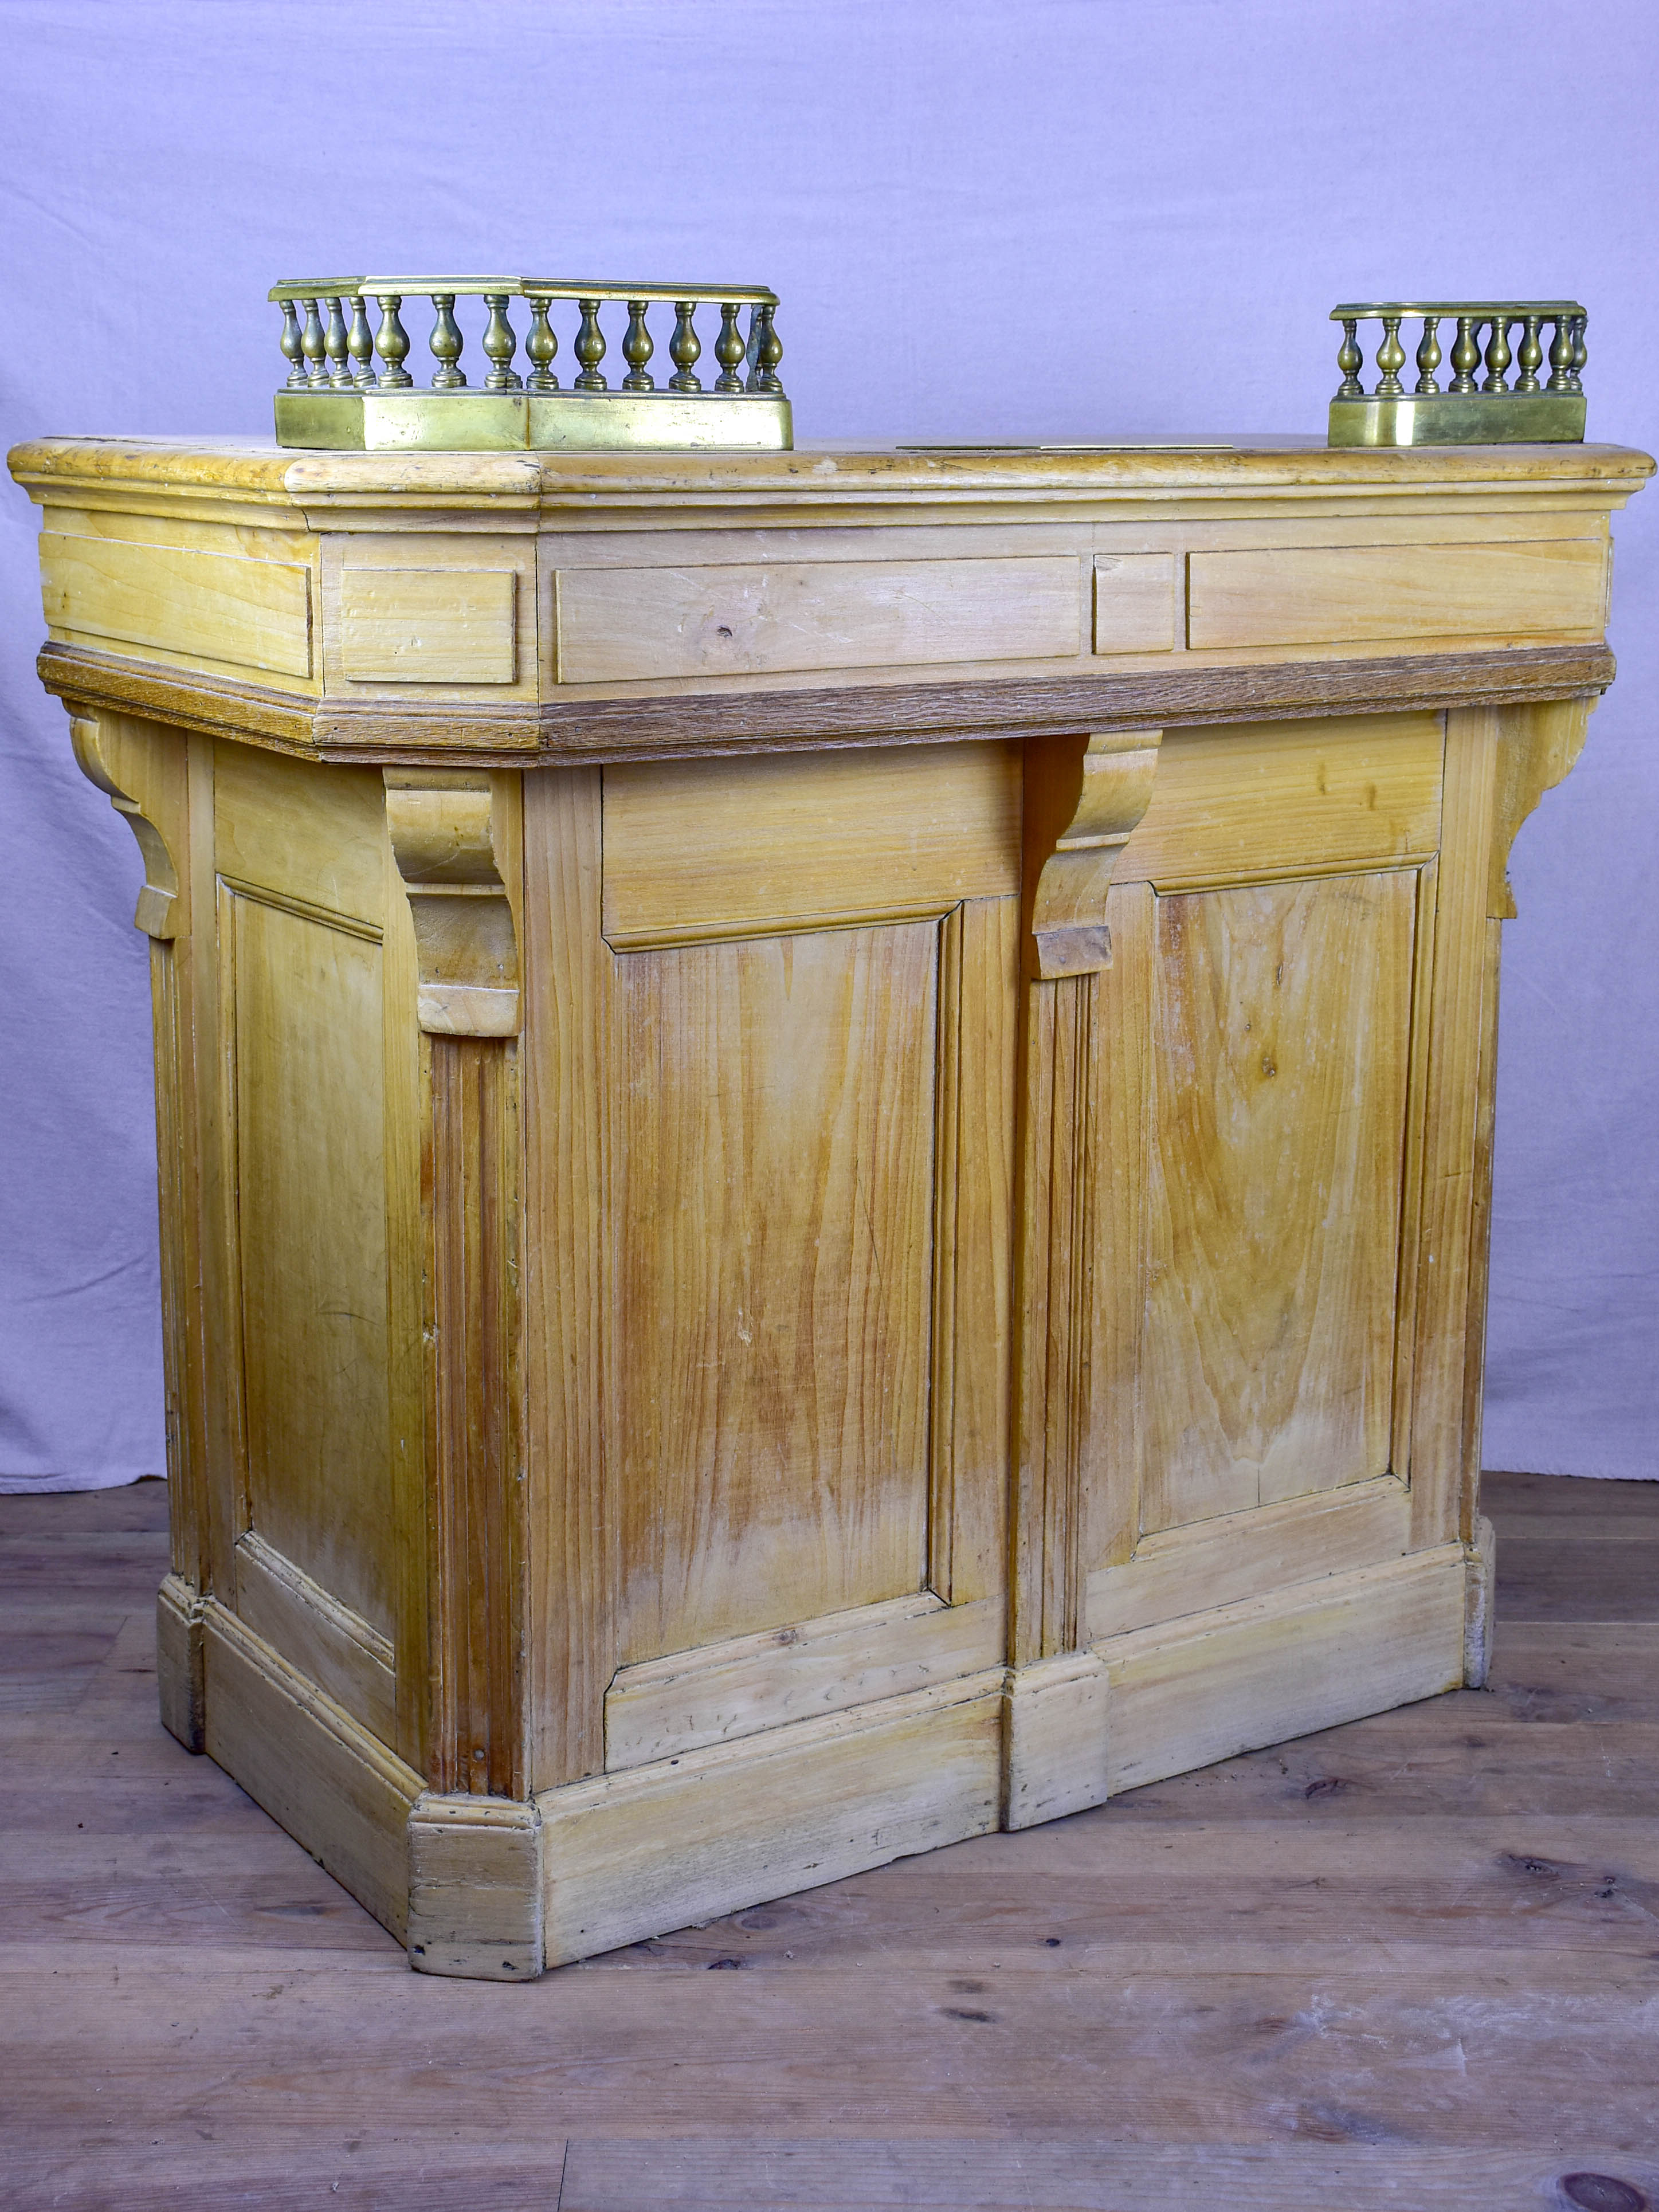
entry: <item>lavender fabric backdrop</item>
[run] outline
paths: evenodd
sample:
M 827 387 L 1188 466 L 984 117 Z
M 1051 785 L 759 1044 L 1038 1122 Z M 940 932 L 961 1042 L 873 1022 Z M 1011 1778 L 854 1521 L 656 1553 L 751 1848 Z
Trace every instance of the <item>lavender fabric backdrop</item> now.
M 799 437 L 902 440 L 1321 429 L 1334 374 L 1328 306 L 1351 296 L 1578 296 L 1589 305 L 1590 434 L 1652 448 L 1658 436 L 1659 288 L 1654 283 L 1659 14 L 1648 0 L 1425 0 L 1407 10 L 1278 0 L 8 0 L 0 9 L 4 100 L 3 433 L 269 434 L 278 324 L 262 295 L 273 278 L 344 264 L 752 276 L 775 286 Z M 1589 1475 L 1659 1475 L 1659 1186 L 1650 1162 L 1659 1048 L 1659 901 L 1653 854 L 1659 770 L 1649 732 L 1659 705 L 1658 487 L 1620 520 L 1613 635 L 1622 668 L 1577 774 L 1522 833 L 1512 870 L 1522 916 L 1506 930 L 1486 1463 Z M 0 1487 L 98 1486 L 161 1469 L 163 1457 L 145 942 L 130 927 L 140 873 L 126 830 L 71 766 L 64 712 L 38 690 L 34 510 L 8 485 L 0 497 L 0 757 L 6 1008 L 0 1069 Z

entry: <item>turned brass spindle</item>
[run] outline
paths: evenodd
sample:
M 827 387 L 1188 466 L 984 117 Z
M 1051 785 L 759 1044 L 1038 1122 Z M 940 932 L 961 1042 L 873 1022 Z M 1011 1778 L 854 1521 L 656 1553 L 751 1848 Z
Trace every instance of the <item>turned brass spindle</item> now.
M 302 337 L 296 303 L 291 299 L 282 302 L 284 323 L 281 341 L 282 352 L 290 366 L 285 386 L 289 389 L 304 389 L 309 382 L 305 366 Z
M 400 319 L 401 294 L 377 295 L 381 318 L 374 344 L 384 365 L 378 381 L 383 388 L 405 388 L 412 386 L 413 379 L 404 365 L 410 349 L 410 341 Z
M 310 386 L 314 389 L 325 383 L 327 375 L 325 358 L 325 338 L 317 298 L 305 298 L 301 303 L 307 312 L 301 344 Z
M 517 391 L 522 388 L 522 378 L 511 368 L 518 341 L 506 315 L 509 295 L 499 294 L 483 295 L 490 314 L 483 341 L 483 348 L 491 365 L 484 380 L 484 389 L 493 392 Z
M 454 294 L 429 295 L 437 316 L 429 340 L 429 349 L 439 364 L 432 378 L 433 390 L 453 390 L 465 387 L 468 379 L 457 365 L 465 343 L 453 314 Z
M 1571 318 L 1571 329 L 1574 348 L 1571 372 L 1571 390 L 1575 393 L 1581 393 L 1583 389 L 1579 374 L 1587 362 L 1587 348 L 1585 339 L 1587 316 L 1580 314 Z
M 1571 380 L 1575 350 L 1571 317 L 1559 313 L 1553 319 L 1553 337 L 1547 355 L 1552 372 L 1545 388 L 1552 392 L 1570 392 L 1572 388 Z
M 1375 391 L 1377 397 L 1396 397 L 1403 395 L 1404 388 L 1398 373 L 1407 358 L 1399 338 L 1401 315 L 1383 315 L 1384 338 L 1376 356 L 1376 364 L 1382 374 Z
M 1516 359 L 1521 373 L 1514 386 L 1516 393 L 1534 392 L 1541 389 L 1538 372 L 1543 359 L 1543 350 L 1540 337 L 1540 327 L 1543 318 L 1539 313 L 1528 313 L 1522 319 L 1523 332 Z
M 1501 393 L 1509 392 L 1505 374 L 1513 356 L 1508 341 L 1508 331 L 1512 319 L 1500 312 L 1490 318 L 1490 334 L 1485 354 L 1485 363 L 1488 373 L 1480 387 L 1484 393 Z
M 1337 398 L 1364 398 L 1364 387 L 1358 374 L 1364 358 L 1357 339 L 1357 318 L 1344 318 L 1342 321 L 1343 337 L 1336 361 L 1343 377 Z
M 574 388 L 585 392 L 602 392 L 607 389 L 606 380 L 598 368 L 607 347 L 599 323 L 599 300 L 581 298 L 578 302 L 582 319 L 573 347 L 582 368 L 574 381 Z
M 1458 314 L 1457 319 L 1457 334 L 1449 358 L 1455 374 L 1449 389 L 1453 394 L 1468 394 L 1477 390 L 1473 371 L 1480 364 L 1480 350 L 1474 334 L 1479 318 L 1471 314 Z
M 364 300 L 360 294 L 349 296 L 352 315 L 348 337 L 348 347 L 353 365 L 351 380 L 354 388 L 363 391 L 374 388 L 375 382 L 373 363 L 374 343 L 367 316 Z
M 558 341 L 549 319 L 549 301 L 539 297 L 531 301 L 532 321 L 526 339 L 526 352 L 532 368 L 526 381 L 529 391 L 539 392 L 557 391 L 560 383 L 550 366 L 556 355 Z
M 328 321 L 325 343 L 329 367 L 328 380 L 332 389 L 349 391 L 354 387 L 349 362 L 348 335 L 341 297 L 337 295 L 327 295 Z
M 623 381 L 623 390 L 636 392 L 653 391 L 655 381 L 646 368 L 655 349 L 646 323 L 647 303 L 645 300 L 629 300 L 629 324 L 623 344 L 623 352 L 630 367 Z
M 1425 316 L 1422 335 L 1414 356 L 1419 374 L 1414 390 L 1418 395 L 1436 394 L 1439 389 L 1435 374 L 1443 357 L 1437 337 L 1438 317 Z
M 677 370 L 670 380 L 670 388 L 684 393 L 702 391 L 701 380 L 695 373 L 695 366 L 702 350 L 693 324 L 696 302 L 690 299 L 675 302 L 677 319 L 669 349 Z
M 745 386 L 749 392 L 775 396 L 783 388 L 775 371 L 782 356 L 782 346 L 773 328 L 774 308 L 761 304 L 751 310 L 750 343 L 746 351 L 753 364 Z
M 721 305 L 721 329 L 714 346 L 715 356 L 721 365 L 722 373 L 716 380 L 714 389 L 717 392 L 740 392 L 745 388 L 741 370 L 748 350 L 738 325 L 740 310 L 739 303 L 726 302 Z

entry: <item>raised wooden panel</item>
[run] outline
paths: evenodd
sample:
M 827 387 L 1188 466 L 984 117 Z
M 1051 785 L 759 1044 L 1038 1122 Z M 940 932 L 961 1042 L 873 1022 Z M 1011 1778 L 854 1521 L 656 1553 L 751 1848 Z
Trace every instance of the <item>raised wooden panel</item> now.
M 607 767 L 604 772 L 604 934 L 618 949 L 715 937 L 814 930 L 858 919 L 940 914 L 960 900 L 1016 894 L 1019 878 L 1020 769 L 1016 748 L 990 743 Z
M 312 671 L 310 572 L 298 564 L 243 559 L 190 549 L 44 532 L 39 543 L 45 617 L 50 627 L 103 640 L 302 678 Z
M 951 1607 L 929 1591 L 620 1669 L 605 1699 L 605 1766 L 612 1772 L 919 1689 L 1000 1664 L 1003 1655 L 1003 1607 L 992 1598 Z
M 1072 657 L 1082 648 L 1079 564 L 1073 557 L 1025 557 L 560 570 L 556 580 L 558 680 L 588 683 Z
M 1147 880 L 1162 890 L 1219 883 L 1305 875 L 1429 855 L 1438 847 L 1443 741 L 1440 715 L 1351 716 L 1303 722 L 1231 725 L 1165 732 L 1149 806 L 1126 843 L 1113 873 L 1115 883 Z
M 213 750 L 214 860 L 221 877 L 378 927 L 386 914 L 387 851 L 381 775 L 375 769 L 335 766 L 324 769 L 240 744 L 221 742 Z
M 384 1634 L 392 1634 L 396 1572 L 389 1401 L 380 950 L 377 938 L 227 890 L 221 928 L 228 959 L 234 1077 L 232 1106 L 249 1517 L 258 1534 L 325 1590 Z
M 1176 642 L 1179 559 L 1174 553 L 1098 556 L 1094 563 L 1093 650 L 1096 654 L 1172 651 Z
M 1568 632 L 1599 632 L 1605 621 L 1608 549 L 1598 538 L 1486 544 L 1434 544 L 1193 552 L 1188 558 L 1188 643 L 1194 649 L 1343 644 L 1397 639 L 1547 635 Z
M 634 954 L 618 962 L 622 1180 L 618 1343 L 626 1659 L 640 1660 L 915 1591 L 925 1581 L 938 927 L 901 926 Z
M 351 681 L 427 684 L 510 684 L 516 680 L 516 573 L 510 569 L 346 568 L 337 583 L 337 633 L 343 672 Z
M 1176 896 L 1158 901 L 1154 980 L 1154 1101 L 1149 1176 L 1150 1233 L 1142 1382 L 1145 1454 L 1140 1526 L 1158 1530 L 1388 1472 L 1416 885 L 1415 872 Z

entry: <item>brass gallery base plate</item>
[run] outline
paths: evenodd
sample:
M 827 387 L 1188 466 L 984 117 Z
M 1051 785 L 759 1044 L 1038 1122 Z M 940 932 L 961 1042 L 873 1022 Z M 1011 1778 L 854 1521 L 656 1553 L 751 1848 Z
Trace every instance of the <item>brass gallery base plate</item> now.
M 276 439 L 280 447 L 318 450 L 412 451 L 624 450 L 698 447 L 757 451 L 787 451 L 793 447 L 792 410 L 787 398 L 757 395 L 599 392 L 281 392 L 275 398 Z
M 1454 394 L 1334 399 L 1330 403 L 1328 445 L 1334 448 L 1583 441 L 1585 434 L 1586 403 L 1583 394 L 1545 392 L 1532 393 Z

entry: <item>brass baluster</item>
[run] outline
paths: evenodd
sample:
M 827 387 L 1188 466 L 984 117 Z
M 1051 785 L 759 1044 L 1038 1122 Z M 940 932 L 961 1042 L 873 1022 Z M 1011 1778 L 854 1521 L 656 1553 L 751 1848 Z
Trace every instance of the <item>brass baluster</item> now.
M 484 388 L 493 392 L 521 390 L 523 379 L 510 366 L 517 348 L 517 337 L 506 317 L 509 295 L 484 295 L 490 314 L 483 341 L 483 350 L 491 365 L 484 380 Z
M 623 390 L 640 392 L 654 390 L 654 381 L 646 367 L 655 349 L 646 324 L 647 301 L 630 299 L 628 303 L 629 320 L 622 350 L 630 367 L 623 381 Z
M 1439 389 L 1435 373 L 1443 357 L 1437 338 L 1438 317 L 1425 316 L 1422 334 L 1415 356 L 1416 365 L 1419 372 L 1415 391 L 1418 395 L 1437 394 Z
M 1477 388 L 1473 373 L 1480 362 L 1480 350 L 1474 334 L 1480 318 L 1468 314 L 1458 314 L 1457 319 L 1457 335 L 1449 357 L 1455 374 L 1449 389 L 1454 394 L 1472 394 Z
M 352 382 L 357 390 L 374 389 L 375 380 L 373 362 L 374 343 L 367 317 L 364 301 L 361 294 L 350 296 L 352 316 L 348 338 L 348 347 L 353 364 Z
M 285 386 L 289 389 L 305 389 L 309 382 L 304 362 L 302 337 L 296 303 L 290 299 L 282 302 L 284 323 L 281 341 L 282 352 L 290 366 Z
M 676 301 L 677 321 L 669 348 L 677 371 L 670 380 L 670 388 L 683 392 L 702 392 L 702 384 L 694 368 L 702 349 L 693 325 L 696 303 L 693 299 Z
M 598 320 L 600 301 L 597 299 L 579 300 L 581 319 L 574 349 L 582 369 L 574 380 L 574 389 L 589 392 L 601 392 L 607 389 L 606 380 L 597 366 L 605 355 L 606 344 Z
M 783 378 L 779 377 L 779 361 L 783 361 L 783 341 L 772 325 L 772 318 L 776 313 L 776 307 L 756 307 L 761 325 L 761 348 L 758 357 L 761 367 L 761 391 L 770 396 L 783 392 Z
M 1336 398 L 1364 398 L 1364 387 L 1358 373 L 1364 364 L 1364 356 L 1357 339 L 1357 318 L 1343 318 L 1343 339 L 1336 359 L 1343 377 Z
M 401 295 L 377 295 L 381 317 L 374 344 L 384 365 L 378 380 L 382 389 L 405 388 L 413 385 L 413 379 L 404 365 L 410 349 L 410 342 L 400 319 Z
M 1585 339 L 1587 316 L 1580 313 L 1571 319 L 1571 328 L 1574 349 L 1571 373 L 1571 388 L 1574 393 L 1582 393 L 1583 389 L 1580 374 L 1587 361 L 1587 348 Z
M 329 313 L 325 347 L 329 365 L 328 380 L 331 388 L 349 391 L 354 387 L 349 360 L 348 337 L 340 295 L 327 295 L 326 300 Z
M 559 381 L 550 367 L 556 355 L 558 341 L 549 319 L 549 301 L 539 297 L 532 301 L 532 325 L 526 338 L 526 351 L 532 368 L 526 384 L 532 392 L 550 392 L 559 390 Z
M 1382 374 L 1374 396 L 1383 398 L 1403 396 L 1404 389 L 1398 371 L 1404 366 L 1407 357 L 1399 338 L 1401 315 L 1383 315 L 1384 337 L 1376 356 L 1376 365 Z
M 432 378 L 433 390 L 453 390 L 465 386 L 468 379 L 457 365 L 465 343 L 453 315 L 454 295 L 431 295 L 437 318 L 429 341 L 429 347 L 439 365 Z
M 1541 389 L 1538 372 L 1543 359 L 1543 350 L 1539 335 L 1542 317 L 1536 313 L 1529 313 L 1523 317 L 1523 335 L 1516 357 L 1521 372 L 1514 387 L 1516 393 L 1534 392 Z
M 307 313 L 301 343 L 309 385 L 313 388 L 320 387 L 326 380 L 325 333 L 316 298 L 308 298 L 302 302 Z
M 1572 389 L 1571 380 L 1575 350 L 1571 317 L 1558 313 L 1553 319 L 1553 336 L 1548 356 L 1552 374 L 1546 386 L 1548 391 L 1567 392 Z
M 721 329 L 714 346 L 715 356 L 721 365 L 722 371 L 714 386 L 716 392 L 741 392 L 744 387 L 740 368 L 746 357 L 746 344 L 738 328 L 738 320 L 740 310 L 738 302 L 726 302 L 721 305 Z
M 1501 312 L 1489 318 L 1490 335 L 1485 354 L 1485 362 L 1488 374 L 1479 388 L 1485 393 L 1504 393 L 1510 390 L 1504 374 L 1513 357 L 1508 342 L 1508 331 L 1512 319 Z

